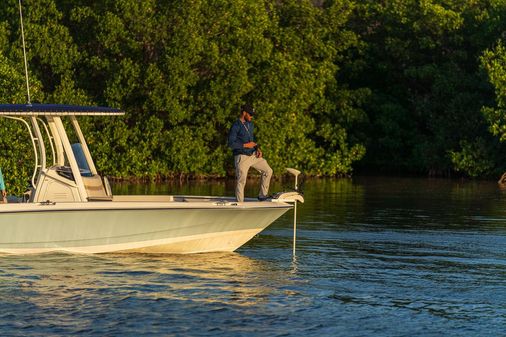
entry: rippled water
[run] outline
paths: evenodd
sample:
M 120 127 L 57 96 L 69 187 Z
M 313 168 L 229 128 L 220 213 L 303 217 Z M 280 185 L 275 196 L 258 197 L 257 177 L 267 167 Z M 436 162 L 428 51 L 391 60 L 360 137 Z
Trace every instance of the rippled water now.
M 432 336 L 497 336 L 506 334 L 506 194 L 493 182 L 467 182 L 443 180 L 378 178 L 356 178 L 352 180 L 314 180 L 306 183 L 306 203 L 299 208 L 297 259 L 291 257 L 292 220 L 290 212 L 235 253 L 184 255 L 85 255 L 51 254 L 32 256 L 0 256 L 0 336 L 145 336 L 162 335 L 191 336 Z M 116 193 L 156 193 L 232 194 L 233 183 L 203 183 L 187 186 L 114 186 Z M 252 196 L 256 187 L 253 183 L 247 190 Z

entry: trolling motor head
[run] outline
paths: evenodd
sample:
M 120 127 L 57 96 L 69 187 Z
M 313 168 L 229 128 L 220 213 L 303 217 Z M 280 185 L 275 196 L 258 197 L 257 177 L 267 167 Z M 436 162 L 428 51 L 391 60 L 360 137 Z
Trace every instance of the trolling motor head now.
M 302 194 L 303 194 L 302 190 L 303 180 L 302 181 L 299 185 L 298 181 L 298 177 L 301 173 L 302 172 L 298 170 L 293 168 L 286 168 L 286 171 L 295 177 L 295 183 L 294 190 L 299 193 Z
M 293 175 L 295 178 L 295 187 L 293 191 L 281 192 L 276 193 L 273 197 L 273 201 L 292 202 L 292 203 L 296 202 L 300 202 L 302 203 L 304 202 L 304 198 L 302 192 L 299 188 L 298 183 L 298 176 L 302 173 L 298 170 L 293 168 L 287 168 L 286 171 Z
M 295 189 L 297 192 L 298 188 L 298 175 L 302 174 L 301 173 L 299 170 L 292 168 L 286 168 L 286 171 L 291 174 L 294 175 L 295 179 Z

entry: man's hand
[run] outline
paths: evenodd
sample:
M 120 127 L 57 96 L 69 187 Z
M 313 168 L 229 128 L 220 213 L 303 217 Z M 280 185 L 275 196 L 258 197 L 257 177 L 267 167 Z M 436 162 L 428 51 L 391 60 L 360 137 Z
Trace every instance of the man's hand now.
M 243 146 L 245 148 L 254 148 L 257 144 L 254 142 L 247 142 L 249 143 L 244 143 Z
M 258 158 L 262 158 L 263 156 L 263 154 L 261 150 L 259 149 L 257 149 L 256 152 L 256 157 Z

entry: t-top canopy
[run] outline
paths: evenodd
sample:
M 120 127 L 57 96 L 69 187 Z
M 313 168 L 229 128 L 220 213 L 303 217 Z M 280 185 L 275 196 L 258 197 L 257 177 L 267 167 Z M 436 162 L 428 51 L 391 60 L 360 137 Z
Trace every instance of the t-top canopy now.
M 71 105 L 53 104 L 0 104 L 0 116 L 4 115 L 15 116 L 114 116 L 125 115 L 124 111 L 118 109 L 106 107 L 95 107 Z

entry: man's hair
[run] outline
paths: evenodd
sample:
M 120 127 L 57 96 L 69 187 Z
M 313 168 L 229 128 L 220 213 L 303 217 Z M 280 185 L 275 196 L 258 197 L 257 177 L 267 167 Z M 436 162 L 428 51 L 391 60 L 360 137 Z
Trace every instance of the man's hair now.
M 255 110 L 252 105 L 247 103 L 248 104 L 243 104 L 241 107 L 241 114 L 244 111 L 251 115 L 252 117 L 255 113 Z

